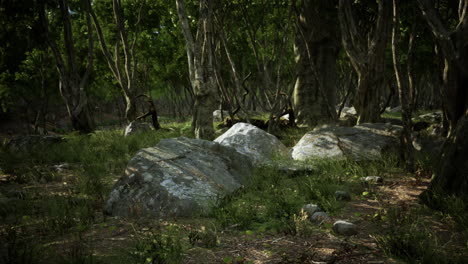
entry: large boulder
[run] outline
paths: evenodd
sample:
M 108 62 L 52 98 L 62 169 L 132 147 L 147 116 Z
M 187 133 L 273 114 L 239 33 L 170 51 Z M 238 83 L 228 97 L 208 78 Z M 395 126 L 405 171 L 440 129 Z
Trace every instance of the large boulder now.
M 143 132 L 151 131 L 153 128 L 151 124 L 145 122 L 137 121 L 132 121 L 126 128 L 124 134 L 124 136 L 127 136 L 140 133 Z
M 372 160 L 381 158 L 384 151 L 391 149 L 398 145 L 398 136 L 401 131 L 401 127 L 388 124 L 369 124 L 371 123 L 352 127 L 326 127 L 306 133 L 297 144 L 291 149 L 291 155 L 294 160 L 304 160 L 318 158 L 343 158 L 348 157 L 357 160 Z
M 108 214 L 123 217 L 145 215 L 158 217 L 175 216 L 187 216 L 205 212 L 216 199 L 239 188 L 250 176 L 252 166 L 250 160 L 244 155 L 239 153 L 232 148 L 224 146 L 214 142 L 198 139 L 180 138 L 162 140 L 154 147 L 142 149 L 129 161 L 124 175 L 116 184 L 111 192 L 105 209 Z
M 263 164 L 271 162 L 272 159 L 276 157 L 288 157 L 288 150 L 285 145 L 274 136 L 255 126 L 247 123 L 237 123 L 223 134 L 214 140 L 224 146 L 230 146 L 234 148 L 239 152 L 244 154 L 251 158 L 254 164 Z

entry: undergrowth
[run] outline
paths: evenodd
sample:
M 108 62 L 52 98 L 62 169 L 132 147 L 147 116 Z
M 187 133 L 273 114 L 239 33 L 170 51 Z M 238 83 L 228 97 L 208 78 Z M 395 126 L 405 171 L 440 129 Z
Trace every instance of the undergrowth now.
M 270 231 L 291 234 L 296 234 L 298 229 L 298 221 L 301 209 L 306 204 L 312 203 L 318 205 L 329 214 L 333 215 L 344 206 L 344 202 L 336 200 L 335 195 L 336 190 L 347 191 L 352 194 L 361 193 L 364 188 L 360 182 L 360 178 L 369 175 L 376 175 L 382 171 L 388 171 L 395 170 L 395 160 L 390 157 L 379 161 L 362 163 L 346 160 L 311 160 L 306 164 L 307 172 L 297 176 L 288 176 L 280 167 L 268 166 L 256 169 L 250 181 L 241 189 L 235 193 L 221 199 L 213 209 L 212 215 L 223 228 L 232 226 L 242 230 L 248 229 L 262 231 Z
M 120 129 L 100 131 L 87 135 L 71 134 L 64 136 L 63 142 L 28 149 L 24 151 L 11 151 L 4 147 L 0 148 L 0 166 L 2 175 L 10 175 L 7 184 L 20 187 L 9 190 L 8 185 L 0 187 L 0 262 L 17 263 L 97 263 L 93 255 L 88 240 L 83 236 L 84 232 L 103 219 L 102 207 L 115 179 L 122 174 L 129 159 L 141 148 L 154 146 L 162 139 L 183 136 L 191 137 L 190 127 L 189 123 L 166 123 L 162 130 L 141 133 L 125 137 Z M 44 242 L 54 237 L 71 235 L 70 244 L 66 246 L 66 250 L 60 254 L 48 246 L 44 246 Z M 43 190 L 45 183 L 51 190 Z M 49 259 L 44 261 L 46 255 Z
M 466 240 L 468 237 L 468 232 L 466 228 L 456 237 L 442 239 L 444 231 L 443 228 L 435 226 L 432 220 L 434 216 L 441 218 L 451 217 L 451 216 L 423 207 L 412 209 L 401 207 L 392 208 L 387 212 L 382 224 L 383 234 L 375 236 L 376 242 L 383 252 L 389 256 L 394 256 L 408 263 L 449 264 L 466 263 L 468 256 L 468 243 L 463 247 L 456 250 L 450 250 L 449 246 L 454 242 L 461 237 Z M 467 212 L 454 209 L 460 215 L 467 216 Z M 441 219 L 445 224 L 450 225 L 449 219 Z

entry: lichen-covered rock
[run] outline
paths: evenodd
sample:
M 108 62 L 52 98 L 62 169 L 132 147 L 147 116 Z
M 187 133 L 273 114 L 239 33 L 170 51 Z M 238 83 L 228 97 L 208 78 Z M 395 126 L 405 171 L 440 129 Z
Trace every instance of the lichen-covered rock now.
M 357 226 L 354 224 L 346 221 L 340 220 L 334 223 L 332 228 L 335 233 L 342 235 L 349 236 L 357 234 Z
M 150 131 L 153 129 L 152 125 L 148 123 L 144 122 L 136 121 L 132 121 L 126 128 L 124 134 L 124 136 L 127 136 L 143 132 Z
M 117 183 L 110 194 L 105 210 L 109 214 L 123 217 L 145 215 L 160 217 L 171 216 L 187 216 L 206 211 L 216 199 L 239 188 L 250 177 L 252 166 L 250 160 L 244 155 L 229 147 L 223 146 L 215 142 L 197 139 L 181 138 L 161 140 L 156 147 L 142 149 L 129 161 L 124 175 Z
M 348 157 L 357 160 L 373 160 L 381 158 L 383 153 L 387 150 L 397 147 L 399 142 L 398 137 L 402 127 L 389 124 L 369 124 L 371 123 L 352 127 L 326 127 L 306 133 L 297 144 L 291 149 L 291 155 L 294 160 L 303 160 L 321 158 L 343 158 Z
M 308 214 L 309 217 L 313 215 L 313 214 L 317 212 L 321 212 L 322 210 L 318 205 L 314 204 L 307 204 L 302 207 L 302 208 L 304 212 Z
M 332 220 L 326 212 L 324 212 L 318 211 L 320 212 L 316 212 L 309 217 L 311 218 L 309 218 L 311 222 L 319 224 L 328 223 L 330 223 Z
M 345 107 L 347 106 L 343 107 L 342 112 L 341 110 L 341 115 L 340 117 L 342 118 L 348 115 L 357 115 L 357 113 L 354 107 Z
M 237 123 L 222 135 L 214 140 L 224 146 L 230 146 L 234 148 L 239 152 L 244 154 L 250 157 L 254 164 L 262 164 L 270 162 L 275 156 L 286 158 L 287 157 L 288 150 L 285 145 L 274 136 L 264 131 L 253 125 L 246 123 Z

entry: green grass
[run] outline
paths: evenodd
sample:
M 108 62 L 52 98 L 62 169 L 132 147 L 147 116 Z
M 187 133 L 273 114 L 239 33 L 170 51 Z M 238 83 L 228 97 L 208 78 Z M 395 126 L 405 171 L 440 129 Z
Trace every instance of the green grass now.
M 395 257 L 408 263 L 449 264 L 466 263 L 468 256 L 468 244 L 466 244 L 464 249 L 460 248 L 456 251 L 450 250 L 447 246 L 452 241 L 442 241 L 438 235 L 439 228 L 433 224 L 434 215 L 439 218 L 448 216 L 439 212 L 423 207 L 412 209 L 400 208 L 396 207 L 388 211 L 383 221 L 384 227 L 382 225 L 383 235 L 376 235 L 376 242 L 386 255 Z M 467 211 L 456 211 L 461 214 L 466 217 Z M 463 229 L 464 237 L 467 238 L 467 229 Z
M 289 177 L 277 167 L 265 167 L 257 169 L 250 180 L 244 188 L 234 194 L 221 199 L 213 210 L 213 216 L 222 227 L 236 226 L 239 230 L 249 230 L 270 231 L 282 233 L 295 234 L 297 230 L 297 222 L 302 206 L 309 203 L 317 204 L 332 216 L 344 206 L 344 202 L 335 200 L 335 191 L 344 190 L 354 194 L 360 194 L 364 189 L 358 178 L 369 175 L 376 175 L 383 170 L 388 171 L 395 167 L 394 160 L 390 157 L 382 161 L 359 163 L 347 160 L 310 160 L 306 166 L 313 168 L 310 172 L 297 177 Z
M 122 174 L 129 159 L 141 148 L 155 146 L 161 139 L 182 136 L 192 137 L 189 122 L 179 123 L 167 121 L 161 124 L 166 129 L 124 137 L 122 130 L 98 131 L 89 135 L 68 134 L 62 143 L 21 153 L 0 149 L 0 167 L 4 173 L 15 175 L 15 183 L 10 182 L 11 186 L 27 186 L 15 191 L 0 189 L 0 236 L 8 245 L 7 263 L 131 263 L 181 263 L 184 252 L 189 246 L 216 247 L 218 243 L 218 230 L 235 229 L 246 234 L 261 232 L 306 236 L 319 228 L 304 219 L 300 209 L 306 204 L 315 203 L 332 216 L 339 213 L 346 202 L 336 200 L 334 195 L 337 190 L 347 191 L 355 198 L 365 192 L 373 192 L 361 184 L 360 177 L 371 175 L 383 176 L 403 173 L 397 155 L 390 154 L 377 161 L 361 161 L 320 159 L 299 163 L 312 169 L 299 175 L 287 175 L 281 168 L 283 164 L 294 163 L 290 161 L 278 160 L 273 165 L 256 169 L 250 181 L 242 188 L 230 195 L 221 199 L 213 206 L 210 220 L 216 222 L 207 230 L 184 232 L 173 227 L 165 228 L 143 233 L 135 233 L 135 244 L 125 252 L 119 252 L 114 256 L 97 257 L 92 254 L 93 242 L 82 234 L 106 220 L 102 214 L 103 206 L 114 180 Z M 385 253 L 411 263 L 459 263 L 461 257 L 456 254 L 450 256 L 433 231 L 426 224 L 424 216 L 434 211 L 414 211 L 410 213 L 394 210 L 385 214 L 382 230 L 386 231 L 377 238 L 378 244 Z M 463 200 L 447 198 L 445 205 L 446 210 L 439 217 L 453 219 L 461 233 L 468 229 L 467 207 Z M 281 131 L 279 136 L 284 144 L 291 148 L 308 130 L 301 128 L 290 128 Z M 71 243 L 70 251 L 59 256 L 48 243 L 58 237 L 69 235 Z M 427 157 L 418 161 L 419 167 L 424 171 L 432 171 L 433 160 Z M 44 190 L 37 183 L 47 183 L 61 185 L 60 192 Z M 69 163 L 69 170 L 64 173 L 57 173 L 52 165 Z M 48 255 L 52 259 L 44 261 L 44 255 Z
M 0 148 L 0 167 L 3 173 L 15 176 L 9 184 L 13 186 L 25 186 L 12 191 L 3 188 L 0 203 L 0 220 L 6 229 L 0 228 L 0 235 L 8 244 L 6 260 L 0 259 L 9 263 L 38 263 L 44 255 L 48 255 L 53 263 L 97 263 L 87 242 L 81 233 L 103 219 L 102 208 L 115 179 L 121 175 L 124 170 L 129 159 L 139 150 L 146 147 L 154 146 L 162 139 L 183 136 L 191 137 L 190 123 L 181 123 L 165 122 L 162 130 L 147 132 L 124 137 L 122 129 L 99 131 L 88 135 L 68 134 L 63 142 L 22 152 L 13 152 L 4 148 Z M 63 256 L 56 256 L 55 252 L 46 249 L 42 245 L 55 236 L 63 236 L 68 234 L 73 236 L 70 252 Z M 38 183 L 42 184 L 46 183 L 60 185 L 60 192 L 56 193 L 35 187 Z M 58 173 L 52 166 L 65 163 L 69 165 L 65 173 Z M 50 235 L 35 238 L 38 233 Z

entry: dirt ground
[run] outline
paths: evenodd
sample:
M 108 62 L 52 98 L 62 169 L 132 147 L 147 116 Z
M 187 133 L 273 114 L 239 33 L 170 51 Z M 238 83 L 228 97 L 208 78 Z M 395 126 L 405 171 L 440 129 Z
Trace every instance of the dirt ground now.
M 183 263 L 253 263 L 257 264 L 270 263 L 401 263 L 394 259 L 387 257 L 379 248 L 376 242 L 375 236 L 381 233 L 385 227 L 382 222 L 376 221 L 387 210 L 391 208 L 399 208 L 404 211 L 418 206 L 418 196 L 428 185 L 429 179 L 423 178 L 418 180 L 403 175 L 399 176 L 386 177 L 383 184 L 375 186 L 372 195 L 353 195 L 353 199 L 346 203 L 345 207 L 336 214 L 332 216 L 333 220 L 346 220 L 358 225 L 358 234 L 350 237 L 335 235 L 329 226 L 323 226 L 319 227 L 309 223 L 307 219 L 298 218 L 298 222 L 305 221 L 304 229 L 298 231 L 296 235 L 264 232 L 240 231 L 234 227 L 216 231 L 218 245 L 210 248 L 195 245 L 186 251 Z M 137 236 L 163 225 L 175 225 L 186 234 L 203 226 L 209 226 L 213 219 L 172 219 L 163 221 L 156 219 L 129 219 L 105 218 L 100 214 L 101 219 L 96 219 L 96 224 L 83 233 L 83 240 L 94 256 L 104 259 L 120 255 L 131 250 Z M 8 183 L 8 175 L 1 175 L 0 180 L 0 193 L 10 192 L 15 189 L 28 192 L 32 190 L 65 195 L 72 191 L 66 177 L 62 183 L 26 185 L 15 185 Z M 76 237 L 70 234 L 54 235 L 39 233 L 35 235 L 38 241 L 46 242 L 47 247 L 60 254 L 69 255 L 76 249 Z M 448 241 L 457 241 L 462 247 L 464 242 L 456 239 L 457 233 L 445 224 L 434 218 L 433 224 L 440 232 L 443 238 Z M 457 242 L 449 242 L 454 243 L 453 247 L 457 249 Z M 40 262 L 49 263 L 46 258 Z M 189 240 L 187 236 L 181 239 Z M 0 226 L 6 227 L 3 222 Z

